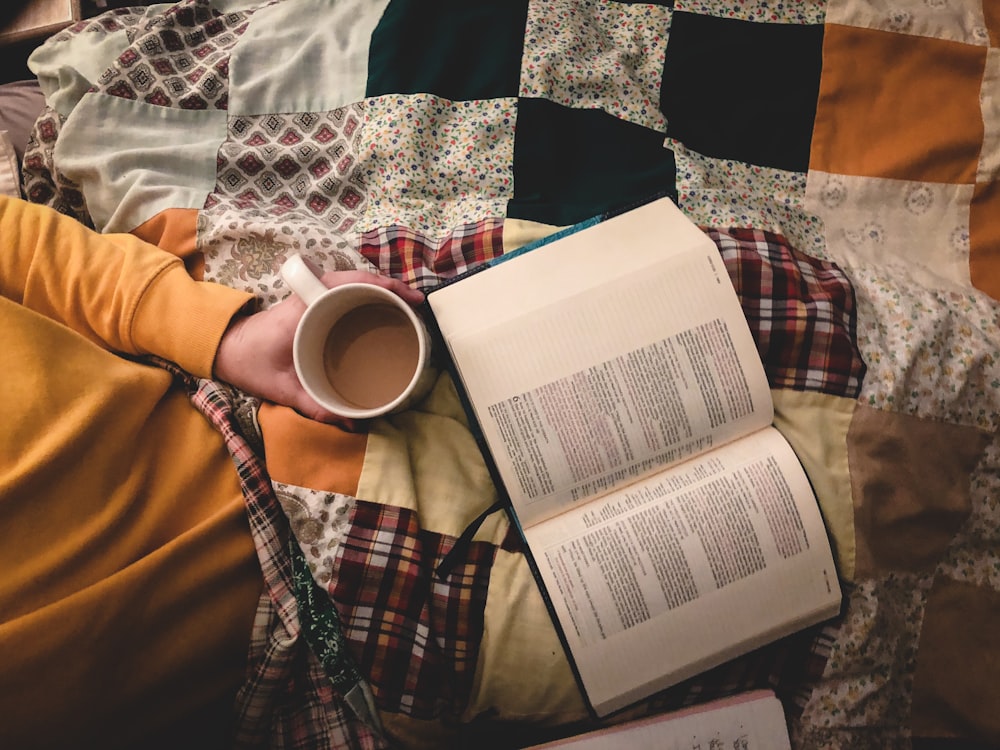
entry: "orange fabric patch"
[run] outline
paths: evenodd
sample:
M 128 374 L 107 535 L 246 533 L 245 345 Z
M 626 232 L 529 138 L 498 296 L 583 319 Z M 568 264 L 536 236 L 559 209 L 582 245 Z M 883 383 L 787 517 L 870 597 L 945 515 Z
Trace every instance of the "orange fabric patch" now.
M 263 436 L 268 472 L 273 480 L 308 488 L 356 496 L 369 436 L 365 433 L 349 433 L 335 426 L 321 423 L 302 416 L 290 408 L 266 403 L 260 407 L 259 420 Z
M 970 209 L 970 275 L 973 286 L 983 291 L 995 299 L 1000 299 L 1000 183 L 992 182 L 976 185 Z
M 197 221 L 199 210 L 193 209 L 170 208 L 162 211 L 132 230 L 132 234 L 183 259 L 190 274 L 198 280 L 204 279 L 204 255 L 197 251 Z
M 974 183 L 984 133 L 979 94 L 988 49 L 945 40 L 830 24 L 826 28 L 823 50 L 823 63 L 810 169 L 838 174 L 966 184 Z

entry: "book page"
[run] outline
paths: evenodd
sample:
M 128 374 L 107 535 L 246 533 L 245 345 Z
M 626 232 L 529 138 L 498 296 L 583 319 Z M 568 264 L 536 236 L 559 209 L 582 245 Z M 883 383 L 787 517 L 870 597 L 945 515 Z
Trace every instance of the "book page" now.
M 707 750 L 727 748 L 738 750 L 789 750 L 790 743 L 782 705 L 773 692 L 763 690 L 750 692 L 677 711 L 638 720 L 535 746 L 528 750 L 553 750 L 560 747 L 575 750 Z
M 659 202 L 661 209 L 637 224 L 626 214 L 590 227 L 431 294 L 429 299 L 505 487 L 523 526 L 531 525 L 581 501 L 767 425 L 773 417 L 769 391 L 756 346 L 715 244 L 685 219 L 676 232 L 669 229 L 677 207 Z M 551 275 L 549 251 L 561 257 L 567 272 Z
M 523 531 L 590 701 L 599 713 L 613 710 L 739 654 L 839 611 L 840 591 L 825 528 L 808 481 L 790 446 L 772 426 L 761 431 Z

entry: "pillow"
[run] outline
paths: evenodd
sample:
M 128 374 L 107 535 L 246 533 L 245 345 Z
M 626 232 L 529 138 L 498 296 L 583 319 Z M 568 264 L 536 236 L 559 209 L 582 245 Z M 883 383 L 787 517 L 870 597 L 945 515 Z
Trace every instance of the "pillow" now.
M 16 153 L 7 131 L 0 129 L 0 194 L 16 197 L 21 197 L 18 161 Z
M 45 99 L 37 80 L 24 80 L 0 85 L 0 131 L 6 131 L 15 153 L 17 165 L 22 162 L 27 144 L 35 122 L 45 105 Z

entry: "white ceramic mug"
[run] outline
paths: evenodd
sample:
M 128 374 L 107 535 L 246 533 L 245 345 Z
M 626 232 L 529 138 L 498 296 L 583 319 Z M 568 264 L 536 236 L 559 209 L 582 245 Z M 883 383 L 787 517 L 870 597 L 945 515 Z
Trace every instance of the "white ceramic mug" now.
M 328 411 L 346 418 L 367 419 L 404 410 L 426 395 L 433 383 L 435 374 L 431 366 L 431 341 L 425 325 L 407 302 L 391 291 L 370 283 L 348 283 L 328 289 L 299 256 L 295 254 L 281 266 L 281 277 L 307 306 L 294 335 L 293 352 L 295 369 L 301 383 L 310 396 Z

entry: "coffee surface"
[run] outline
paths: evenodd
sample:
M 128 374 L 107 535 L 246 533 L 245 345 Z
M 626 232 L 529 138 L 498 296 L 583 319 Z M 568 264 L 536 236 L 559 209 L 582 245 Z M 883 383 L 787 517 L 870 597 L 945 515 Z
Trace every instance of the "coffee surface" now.
M 368 303 L 348 312 L 333 325 L 327 337 L 324 353 L 324 364 L 326 375 L 331 385 L 344 399 L 361 408 L 374 408 L 392 401 L 402 393 L 413 378 L 419 358 L 419 343 L 417 335 L 410 320 L 403 311 L 386 304 Z

